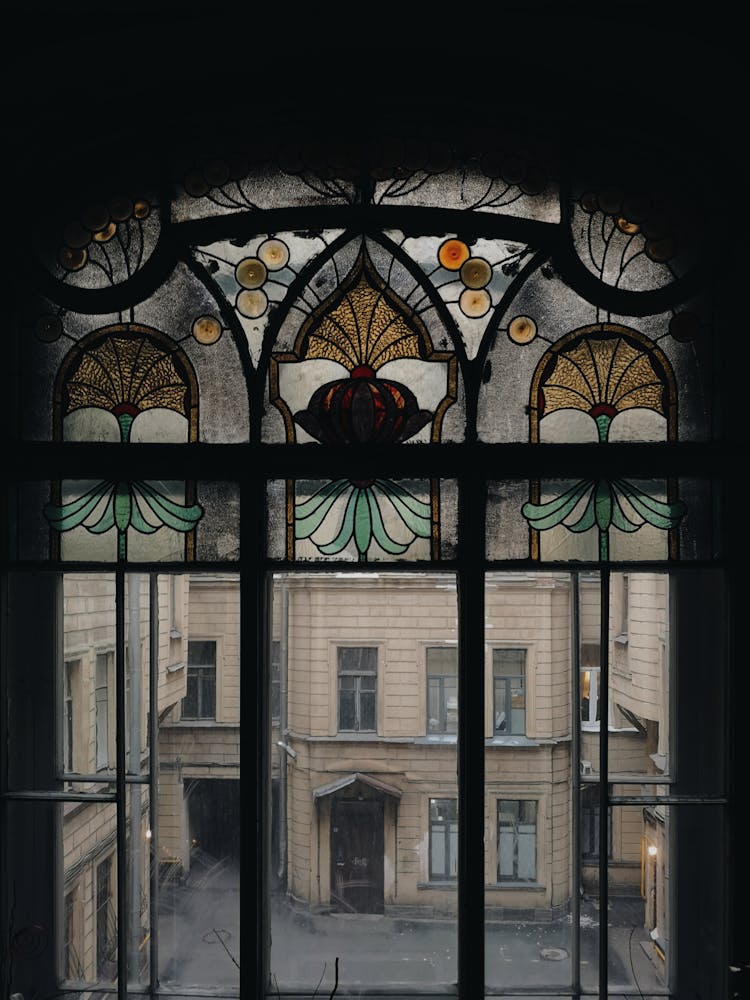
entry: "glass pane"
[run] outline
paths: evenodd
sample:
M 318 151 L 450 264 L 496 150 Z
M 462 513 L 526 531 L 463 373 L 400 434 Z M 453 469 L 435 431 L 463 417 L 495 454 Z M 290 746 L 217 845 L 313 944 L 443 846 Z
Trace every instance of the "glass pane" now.
M 609 692 L 603 691 L 601 685 L 600 619 L 601 581 L 597 573 L 584 573 L 579 576 L 579 604 L 580 748 L 582 773 L 599 773 L 599 736 L 602 717 L 608 722 L 609 777 L 640 775 L 653 781 L 662 778 L 667 781 L 674 770 L 672 739 L 675 716 L 670 693 L 670 665 L 678 653 L 672 648 L 674 629 L 670 598 L 670 576 L 662 573 L 631 573 L 611 572 L 609 583 Z
M 572 808 L 570 785 L 573 762 L 571 750 L 571 622 L 574 583 L 568 573 L 505 572 L 487 574 L 485 586 L 485 979 L 488 990 L 570 988 L 572 980 L 573 930 L 571 916 L 574 900 L 571 878 L 574 853 L 571 841 Z
M 317 141 L 305 141 L 297 132 L 293 137 L 285 130 L 284 138 L 270 144 L 264 143 L 264 151 L 258 157 L 252 150 L 246 155 L 213 156 L 204 160 L 184 162 L 176 177 L 176 195 L 171 207 L 174 221 L 185 221 L 255 209 L 288 208 L 298 206 L 349 204 L 354 202 L 354 189 L 351 178 L 360 169 L 358 156 L 355 151 L 341 153 L 340 147 L 332 160 L 329 147 Z
M 63 936 L 60 974 L 64 981 L 80 983 L 114 983 L 117 978 L 118 944 L 117 939 L 118 913 L 117 858 L 115 850 L 116 810 L 114 805 L 95 803 L 85 805 L 67 803 L 60 806 L 62 829 L 62 878 L 60 887 L 63 916 Z M 138 949 L 147 935 L 139 905 L 133 911 L 130 957 L 139 954 Z M 144 870 L 142 860 L 136 871 L 141 876 L 130 884 L 129 891 L 136 887 L 139 894 L 144 874 L 148 872 L 148 862 Z M 137 830 L 136 846 L 143 843 L 142 830 Z M 145 888 L 148 899 L 148 883 L 146 879 Z
M 363 562 L 382 562 L 449 559 L 455 557 L 457 538 L 457 485 L 455 480 L 391 480 L 374 478 L 366 481 L 349 479 L 325 480 L 270 481 L 268 487 L 268 545 L 271 558 L 303 561 L 328 559 Z
M 594 188 L 579 189 L 572 203 L 571 231 L 575 248 L 582 262 L 596 277 L 612 286 L 630 290 L 643 291 L 668 285 L 696 264 L 697 241 L 680 231 L 669 217 L 676 207 L 667 203 L 677 196 L 679 182 L 673 180 L 674 190 L 670 192 L 641 192 L 637 195 L 610 187 L 598 190 Z
M 153 847 L 158 899 L 159 980 L 168 987 L 237 988 L 239 982 L 240 726 L 240 582 L 237 574 L 192 574 L 158 576 L 160 656 L 165 663 L 158 686 L 158 738 L 159 764 L 157 833 Z
M 498 308 L 518 272 L 522 262 L 531 258 L 535 249 L 524 243 L 508 240 L 478 238 L 467 242 L 456 234 L 443 234 L 439 236 L 413 236 L 390 230 L 387 234 L 417 262 L 431 281 L 455 323 L 469 359 L 475 359 L 488 336 L 493 337 L 492 328 Z
M 127 771 L 132 774 L 148 773 L 150 762 L 149 706 L 150 676 L 150 636 L 151 632 L 149 586 L 148 574 L 128 573 L 125 577 L 124 612 L 125 648 L 125 750 Z
M 321 234 L 317 232 L 279 232 L 259 235 L 246 242 L 235 239 L 218 241 L 193 250 L 196 263 L 204 270 L 207 279 L 215 284 L 244 332 L 254 365 L 259 366 L 264 338 L 272 316 L 288 294 L 291 283 L 298 279 L 300 272 L 325 249 L 326 243 L 339 236 L 339 230 Z
M 715 485 L 707 480 L 618 480 L 489 481 L 488 489 L 486 554 L 491 559 L 532 559 L 540 561 L 651 561 L 714 558 L 719 550 L 718 539 L 714 536 L 712 510 L 717 498 L 711 493 Z
M 103 199 L 90 199 L 76 210 L 54 212 L 45 218 L 46 225 L 34 227 L 34 248 L 41 262 L 52 275 L 65 284 L 87 289 L 106 288 L 124 283 L 152 256 L 160 234 L 160 207 L 155 191 L 145 192 L 135 200 L 123 191 L 112 188 Z
M 671 647 L 669 578 L 666 574 L 612 573 L 610 581 L 610 708 L 609 777 L 620 774 L 669 775 L 674 765 L 671 759 L 670 698 L 670 663 L 675 654 Z
M 8 585 L 19 610 L 8 618 L 7 700 L 4 708 L 9 737 L 18 751 L 8 758 L 8 788 L 18 790 L 65 790 L 79 777 L 86 776 L 76 790 L 103 791 L 97 781 L 113 782 L 116 762 L 116 681 L 115 578 L 110 574 L 52 574 L 14 575 Z M 61 610 L 62 644 L 56 644 L 54 628 L 39 628 L 39 621 L 54 623 Z M 142 729 L 142 751 L 147 748 Z
M 502 301 L 503 313 L 492 340 L 479 397 L 477 423 L 480 440 L 555 443 L 706 440 L 710 433 L 711 402 L 696 361 L 696 347 L 705 335 L 703 309 L 708 316 L 708 303 L 694 302 L 683 309 L 642 317 L 629 317 L 626 323 L 597 322 L 592 305 L 563 283 L 549 260 L 512 285 L 513 296 Z
M 21 484 L 14 493 L 10 526 L 17 534 L 12 545 L 17 558 L 38 560 L 57 559 L 82 562 L 236 561 L 239 557 L 239 486 L 234 482 L 141 481 L 64 480 L 47 484 Z
M 39 298 L 30 303 L 30 329 L 22 344 L 23 359 L 20 392 L 22 439 L 103 442 L 113 444 L 149 442 L 188 443 L 234 443 L 249 440 L 247 387 L 242 361 L 230 329 L 226 328 L 220 306 L 186 264 L 178 263 L 167 280 L 148 298 L 132 306 L 130 321 L 112 322 L 112 316 L 62 309 L 50 300 Z
M 272 848 L 271 853 L 271 976 L 279 991 L 332 991 L 336 973 L 341 988 L 446 989 L 456 980 L 457 787 L 455 735 L 430 735 L 426 706 L 428 649 L 450 644 L 454 664 L 457 618 L 454 578 L 433 573 L 343 574 L 275 574 L 273 579 L 272 639 L 279 642 L 279 712 L 271 727 Z
M 513 140 L 502 139 L 502 148 L 495 135 L 482 157 L 468 161 L 460 159 L 447 142 L 436 142 L 411 135 L 407 138 L 392 137 L 383 142 L 378 150 L 374 198 L 375 204 L 420 206 L 439 205 L 443 207 L 523 217 L 546 222 L 558 222 L 560 215 L 558 185 L 550 176 L 549 154 L 540 149 L 530 150 L 525 141 L 523 150 L 514 147 Z
M 674 811 L 671 806 L 611 806 L 608 875 L 607 937 L 608 947 L 607 976 L 609 990 L 640 991 L 645 994 L 669 987 L 669 964 L 667 957 L 673 944 L 671 897 L 672 865 L 670 858 L 670 824 Z M 599 903 L 598 868 L 584 857 L 582 865 L 581 926 L 581 983 L 584 988 L 597 989 L 599 974 L 599 937 L 601 914 Z
M 330 245 L 286 316 L 270 356 L 267 406 L 264 412 L 263 439 L 270 442 L 338 444 L 393 444 L 464 439 L 465 410 L 451 325 L 431 301 L 435 292 L 423 270 L 403 249 L 381 234 L 377 239 L 360 237 L 341 246 Z M 318 233 L 321 242 L 331 234 Z

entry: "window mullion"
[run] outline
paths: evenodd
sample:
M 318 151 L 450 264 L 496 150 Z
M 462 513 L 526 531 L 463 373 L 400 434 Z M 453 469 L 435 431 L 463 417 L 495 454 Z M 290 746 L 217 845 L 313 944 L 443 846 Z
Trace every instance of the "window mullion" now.
M 484 782 L 484 685 L 485 607 L 484 556 L 485 484 L 483 479 L 462 479 L 459 485 L 459 537 L 461 558 L 458 574 L 458 633 L 459 641 L 458 672 L 459 710 L 457 746 L 458 794 L 458 998 L 483 997 L 485 988 L 484 889 L 484 815 L 485 805 Z
M 116 647 L 115 655 L 116 777 L 117 910 L 117 995 L 122 1000 L 126 1000 L 128 980 L 128 950 L 127 945 L 128 915 L 126 850 L 127 844 L 126 774 L 125 707 L 125 571 L 119 567 L 115 574 L 116 589 L 115 594 L 116 621 L 115 625 Z
M 599 824 L 598 851 L 599 911 L 599 996 L 607 998 L 608 960 L 608 885 L 609 801 L 608 768 L 609 706 L 609 654 L 610 572 L 607 567 L 602 567 L 600 578 L 601 582 L 600 601 L 600 649 L 601 663 L 600 677 L 601 689 L 599 695 L 600 702 L 599 743 Z
M 150 882 L 149 888 L 150 898 L 149 974 L 150 987 L 154 992 L 158 986 L 159 967 L 158 944 L 159 934 L 154 932 L 158 927 L 159 897 L 158 893 L 159 871 L 157 846 L 159 842 L 158 807 L 159 739 L 158 683 L 159 677 L 159 610 L 158 575 L 152 572 L 149 577 L 149 620 L 150 624 L 149 639 L 149 734 L 149 824 L 151 836 L 148 842 Z M 173 576 L 169 582 L 171 596 Z
M 581 987 L 580 942 L 580 888 L 582 877 L 581 802 L 582 790 L 580 761 L 581 757 L 581 640 L 580 627 L 581 621 L 580 574 L 574 571 L 571 575 L 571 648 L 572 680 L 571 717 L 571 772 L 573 786 L 576 790 L 571 805 L 571 832 L 572 854 L 571 890 L 570 897 L 572 927 L 571 956 L 572 987 L 575 992 L 580 992 Z
M 240 578 L 240 664 L 263 664 L 263 669 L 241 670 L 240 689 L 240 919 L 240 988 L 243 994 L 260 997 L 264 996 L 270 984 L 270 870 L 271 866 L 270 725 L 269 686 L 266 682 L 266 665 L 270 663 L 271 605 L 271 582 L 265 571 L 266 525 L 266 480 L 261 474 L 242 486 L 240 498 L 240 545 L 242 556 Z

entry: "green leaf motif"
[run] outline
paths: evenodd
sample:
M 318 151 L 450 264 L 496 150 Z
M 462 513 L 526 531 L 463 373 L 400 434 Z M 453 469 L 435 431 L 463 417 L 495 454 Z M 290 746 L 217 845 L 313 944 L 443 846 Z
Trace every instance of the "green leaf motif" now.
M 543 531 L 563 524 L 572 533 L 580 533 L 596 526 L 600 534 L 600 552 L 606 554 L 608 534 L 611 528 L 628 533 L 638 531 L 645 523 L 662 530 L 671 530 L 677 526 L 686 513 L 686 505 L 680 501 L 669 503 L 651 496 L 633 483 L 621 479 L 615 480 L 583 481 L 576 483 L 560 495 L 542 503 L 525 502 L 520 511 L 534 530 Z M 588 497 L 584 510 L 576 519 L 568 520 L 586 497 Z
M 51 527 L 60 532 L 65 532 L 81 526 L 92 534 L 102 534 L 116 527 L 120 541 L 117 551 L 124 551 L 123 543 L 126 532 L 131 528 L 141 534 L 152 534 L 164 526 L 183 533 L 190 531 L 194 528 L 203 515 L 204 509 L 199 503 L 188 506 L 177 503 L 147 481 L 105 481 L 96 484 L 80 497 L 61 505 L 47 504 L 43 512 Z M 95 520 L 91 520 L 104 501 L 104 508 Z
M 431 505 L 417 498 L 401 484 L 388 480 L 376 479 L 368 486 L 359 486 L 345 479 L 326 482 L 315 494 L 295 504 L 295 539 L 312 539 L 321 555 L 339 555 L 353 540 L 360 561 L 365 562 L 373 541 L 384 551 L 392 555 L 404 554 L 417 537 L 429 538 L 431 533 Z M 348 497 L 335 536 L 326 542 L 315 541 L 312 537 L 319 528 L 324 525 L 336 502 L 343 497 Z M 412 537 L 407 541 L 398 541 L 387 526 L 398 522 L 407 528 Z

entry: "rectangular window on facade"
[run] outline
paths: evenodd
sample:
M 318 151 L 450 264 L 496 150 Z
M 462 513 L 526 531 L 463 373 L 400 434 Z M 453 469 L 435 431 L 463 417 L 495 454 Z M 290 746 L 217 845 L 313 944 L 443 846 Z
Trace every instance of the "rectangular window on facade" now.
M 270 665 L 270 692 L 271 714 L 273 720 L 278 720 L 280 716 L 280 640 L 272 640 L 271 644 Z
M 458 717 L 457 664 L 456 648 L 451 647 L 429 647 L 426 651 L 426 679 L 427 687 L 426 698 L 427 734 L 456 734 Z
M 181 715 L 183 719 L 216 719 L 216 642 L 209 640 L 190 640 L 188 644 L 188 667 L 186 683 L 186 694 L 182 701 Z
M 429 881 L 452 880 L 457 879 L 458 847 L 458 824 L 457 799 L 431 799 L 429 804 L 430 812 L 429 841 Z
M 377 647 L 338 647 L 338 693 L 339 731 L 375 731 L 376 727 L 377 653 Z
M 183 591 L 182 580 L 179 575 L 174 574 L 169 577 L 169 633 L 170 639 L 182 638 L 182 607 Z
M 536 853 L 536 837 L 537 803 L 532 800 L 497 800 L 497 840 L 498 848 L 497 881 L 535 881 L 537 876 Z
M 70 772 L 74 771 L 74 689 L 79 668 L 79 661 L 65 661 L 64 666 L 63 689 L 63 771 Z
M 581 703 L 580 708 L 580 718 L 582 723 L 594 723 L 599 721 L 600 717 L 600 651 L 598 643 L 583 643 L 581 647 L 580 694 Z
M 95 721 L 96 743 L 96 770 L 106 770 L 114 764 L 112 758 L 114 730 L 110 723 L 110 706 L 114 696 L 113 684 L 114 656 L 112 652 L 96 654 L 95 673 Z
M 525 734 L 526 720 L 526 703 L 525 680 L 526 649 L 493 649 L 493 730 L 495 735 L 515 734 L 520 735 Z

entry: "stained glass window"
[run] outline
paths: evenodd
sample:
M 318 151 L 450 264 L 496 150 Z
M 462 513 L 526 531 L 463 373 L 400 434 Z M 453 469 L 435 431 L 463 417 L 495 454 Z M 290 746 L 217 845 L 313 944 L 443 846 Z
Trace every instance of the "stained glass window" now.
M 256 124 L 252 99 L 274 103 L 272 76 L 245 98 L 241 128 L 175 148 L 130 179 L 128 165 L 73 184 L 26 232 L 9 427 L 16 450 L 4 490 L 3 558 L 9 611 L 1 743 L 12 748 L 1 789 L 10 844 L 4 854 L 3 938 L 13 946 L 12 992 L 34 997 L 115 988 L 119 995 L 208 988 L 261 997 L 382 991 L 467 997 L 529 989 L 561 997 L 587 990 L 668 993 L 690 980 L 706 950 L 725 956 L 720 902 L 711 895 L 722 861 L 712 852 L 698 886 L 686 861 L 704 831 L 721 844 L 726 833 L 724 572 L 733 557 L 725 464 L 711 449 L 723 442 L 725 358 L 707 260 L 718 253 L 703 227 L 705 206 L 675 179 L 581 156 L 567 136 L 504 124 L 440 129 L 421 119 L 372 127 L 365 100 L 341 134 Z M 606 919 L 611 903 L 651 963 L 628 966 Z M 337 934 L 315 933 L 347 917 L 348 953 L 328 954 Z M 36 885 L 30 844 L 50 842 Z M 311 69 L 310 93 L 337 106 Z M 532 952 L 517 926 L 543 928 Z M 694 726 L 704 698 L 717 725 Z M 686 912 L 707 916 L 686 930 Z M 619 620 L 627 591 L 628 629 Z

